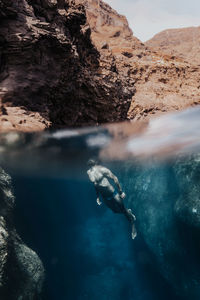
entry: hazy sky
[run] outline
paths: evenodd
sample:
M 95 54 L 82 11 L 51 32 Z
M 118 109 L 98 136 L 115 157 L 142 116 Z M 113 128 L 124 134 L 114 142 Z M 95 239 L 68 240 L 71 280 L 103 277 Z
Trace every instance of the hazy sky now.
M 135 36 L 139 38 L 140 40 L 145 41 L 149 39 L 154 35 L 159 32 L 165 29 L 172 28 L 176 28 L 194 26 L 200 26 L 200 0 L 104 0 L 120 13 L 126 16 L 133 31 Z

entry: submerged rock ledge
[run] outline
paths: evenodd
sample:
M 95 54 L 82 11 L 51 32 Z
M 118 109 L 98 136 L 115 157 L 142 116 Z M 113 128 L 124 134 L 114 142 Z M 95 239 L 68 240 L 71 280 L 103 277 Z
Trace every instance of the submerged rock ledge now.
M 38 299 L 42 291 L 42 287 L 44 279 L 44 270 L 43 265 L 36 253 L 25 245 L 16 231 L 13 220 L 13 215 L 15 200 L 12 189 L 11 177 L 0 167 L 0 298 L 4 300 L 31 299 Z

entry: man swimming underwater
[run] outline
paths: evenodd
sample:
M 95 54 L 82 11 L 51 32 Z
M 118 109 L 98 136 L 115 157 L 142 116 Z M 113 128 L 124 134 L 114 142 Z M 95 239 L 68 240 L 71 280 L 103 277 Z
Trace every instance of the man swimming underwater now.
M 135 238 L 137 234 L 136 230 L 135 225 L 136 218 L 135 217 L 132 213 L 131 209 L 126 209 L 124 205 L 123 200 L 126 196 L 124 192 L 122 190 L 119 182 L 117 177 L 108 169 L 107 168 L 100 165 L 98 165 L 96 161 L 92 159 L 91 158 L 88 162 L 89 169 L 88 169 L 87 173 L 91 182 L 94 184 L 97 196 L 97 204 L 101 206 L 102 203 L 100 199 L 100 195 L 101 195 L 103 202 L 115 213 L 121 213 L 125 215 L 125 216 L 131 224 L 132 226 L 132 239 L 134 239 Z M 111 184 L 109 180 L 113 180 L 117 189 Z

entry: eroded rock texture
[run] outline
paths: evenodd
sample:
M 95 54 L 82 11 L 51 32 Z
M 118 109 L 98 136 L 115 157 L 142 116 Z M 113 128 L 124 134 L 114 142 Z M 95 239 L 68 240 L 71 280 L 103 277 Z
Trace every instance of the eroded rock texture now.
M 111 54 L 100 61 L 100 54 L 92 43 L 90 36 L 91 29 L 88 25 L 84 6 L 73 2 L 63 1 L 33 1 L 29 0 L 17 1 L 10 1 L 0 0 L 0 7 L 1 12 L 0 37 L 1 69 L 1 86 L 0 90 L 1 102 L 1 129 L 37 130 L 41 130 L 50 127 L 76 126 L 116 121 L 125 119 L 134 90 L 117 70 L 114 58 Z
M 200 70 L 198 66 L 191 65 L 190 62 L 186 62 L 170 53 L 166 54 L 159 50 L 152 49 L 140 42 L 133 34 L 128 25 L 126 18 L 121 16 L 108 5 L 102 1 L 92 0 L 78 0 L 84 3 L 87 13 L 87 18 L 92 31 L 92 40 L 101 55 L 106 55 L 110 53 L 114 56 L 116 63 L 117 69 L 129 81 L 129 85 L 134 85 L 135 89 L 127 117 L 132 120 L 145 119 L 171 111 L 179 110 L 191 106 L 199 104 L 200 94 L 199 88 L 200 84 L 199 78 Z M 177 44 L 180 39 L 177 38 Z
M 200 173 L 200 165 L 199 154 L 188 157 L 180 157 L 175 162 L 161 163 L 150 163 L 145 165 L 135 166 L 127 165 L 126 170 L 126 177 L 123 173 L 121 180 L 126 188 L 128 199 L 127 206 L 132 208 L 137 218 L 137 222 L 138 236 L 142 236 L 146 244 L 154 256 L 157 263 L 157 268 L 174 289 L 181 299 L 191 299 L 198 300 L 200 293 L 200 273 L 199 268 L 200 258 L 199 254 L 200 248 L 200 204 L 199 197 L 200 191 L 199 187 Z
M 153 116 L 199 104 L 200 94 L 200 71 L 199 67 L 171 54 L 164 54 L 159 50 L 154 50 L 149 48 L 134 37 L 125 17 L 120 15 L 108 5 L 102 1 L 94 0 L 36 0 L 10 1 L 0 0 L 0 86 L 1 106 L 0 129 L 5 131 L 10 129 L 27 131 L 34 130 L 42 130 L 49 127 L 58 128 L 69 126 L 95 125 L 102 123 L 129 119 L 133 120 L 146 119 Z
M 39 299 L 42 290 L 42 286 L 44 278 L 44 269 L 42 263 L 36 253 L 25 245 L 17 233 L 14 226 L 13 221 L 14 198 L 12 189 L 11 178 L 1 167 L 0 170 L 0 298 L 4 300 L 26 300 Z

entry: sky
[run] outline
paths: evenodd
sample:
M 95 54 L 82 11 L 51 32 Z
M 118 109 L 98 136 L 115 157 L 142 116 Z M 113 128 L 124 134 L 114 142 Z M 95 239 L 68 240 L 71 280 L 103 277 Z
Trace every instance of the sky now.
M 127 17 L 130 26 L 133 31 L 134 35 L 144 42 L 153 37 L 157 33 L 163 30 L 171 28 L 178 28 L 194 26 L 200 26 L 200 0 L 103 0 L 106 2 L 119 13 L 124 15 Z

